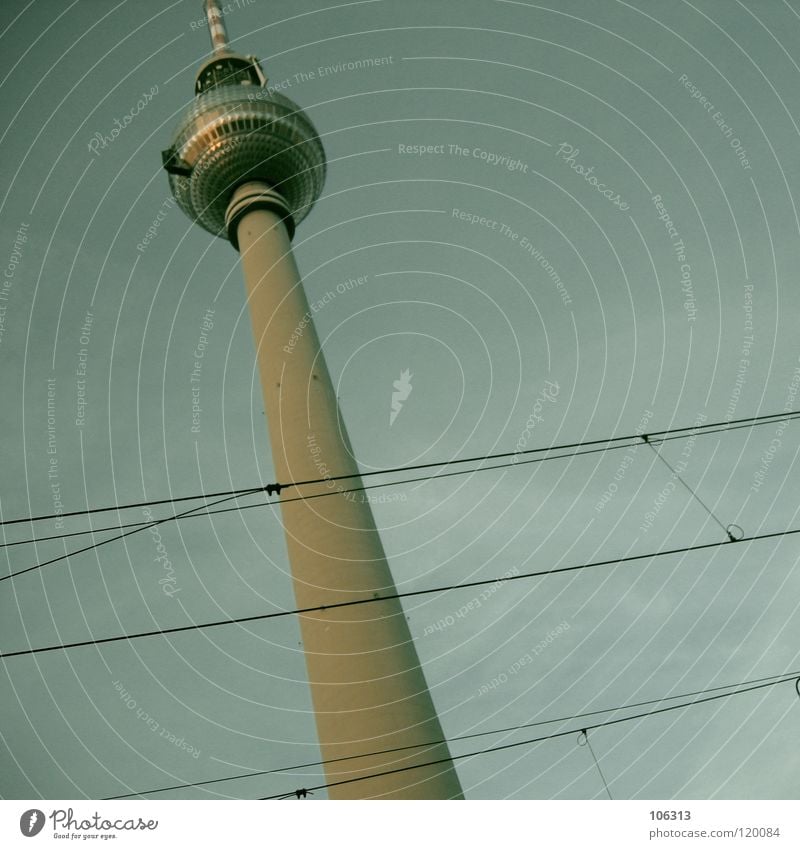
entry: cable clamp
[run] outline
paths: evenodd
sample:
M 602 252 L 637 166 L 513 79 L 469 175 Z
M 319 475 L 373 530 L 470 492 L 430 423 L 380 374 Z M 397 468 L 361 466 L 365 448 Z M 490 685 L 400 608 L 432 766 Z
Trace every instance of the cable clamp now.
M 744 530 L 738 524 L 729 524 L 725 530 L 730 542 L 739 542 L 744 536 Z

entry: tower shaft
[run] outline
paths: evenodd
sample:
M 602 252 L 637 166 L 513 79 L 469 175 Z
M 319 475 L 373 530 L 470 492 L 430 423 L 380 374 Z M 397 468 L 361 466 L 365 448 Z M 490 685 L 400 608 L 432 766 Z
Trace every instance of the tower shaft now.
M 330 798 L 390 798 L 427 799 L 462 798 L 461 789 L 399 600 L 382 546 L 365 493 L 345 493 L 361 483 L 282 217 L 279 196 L 265 184 L 248 183 L 236 190 L 228 210 L 229 227 L 241 253 L 274 464 L 279 482 L 326 479 L 321 483 L 290 490 L 292 498 L 304 497 L 281 505 L 297 606 L 302 609 L 376 598 L 387 599 L 300 615 L 300 625 L 323 760 L 349 759 L 325 765 Z M 353 475 L 346 481 L 329 481 L 330 476 Z M 382 754 L 365 754 L 419 746 Z M 351 781 L 369 774 L 378 777 Z M 413 767 L 435 761 L 434 766 Z

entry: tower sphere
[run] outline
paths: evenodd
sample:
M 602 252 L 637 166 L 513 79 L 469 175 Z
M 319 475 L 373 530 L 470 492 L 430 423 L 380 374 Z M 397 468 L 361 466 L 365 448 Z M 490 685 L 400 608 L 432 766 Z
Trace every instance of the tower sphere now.
M 251 60 L 231 53 L 226 56 L 214 56 L 198 73 L 197 96 L 180 121 L 170 148 L 163 153 L 171 189 L 178 204 L 188 217 L 214 235 L 229 238 L 224 215 L 235 189 L 244 183 L 259 181 L 267 183 L 283 197 L 292 219 L 286 221 L 290 232 L 306 216 L 321 193 L 326 172 L 324 148 L 311 121 L 293 101 L 277 92 L 254 83 Z

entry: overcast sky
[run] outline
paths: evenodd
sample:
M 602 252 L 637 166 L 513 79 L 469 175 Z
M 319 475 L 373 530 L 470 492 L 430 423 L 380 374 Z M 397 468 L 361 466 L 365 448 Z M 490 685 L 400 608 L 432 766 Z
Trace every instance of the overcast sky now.
M 308 111 L 328 153 L 325 194 L 295 235 L 295 254 L 311 301 L 326 301 L 314 315 L 358 461 L 369 470 L 781 412 L 798 407 L 800 217 L 795 199 L 800 168 L 800 2 L 562 0 L 541 5 L 513 0 L 364 0 L 348 3 L 231 0 L 226 20 L 235 49 L 261 56 L 270 82 Z M 210 50 L 200 2 L 7 0 L 0 25 L 4 60 L 0 312 L 0 519 L 258 485 L 274 480 L 238 254 L 194 225 L 171 202 L 160 154 L 193 94 L 195 68 Z M 716 687 L 798 669 L 798 538 L 793 536 L 407 600 L 406 612 L 445 733 L 452 737 Z M 297 622 L 290 618 L 6 659 L 0 683 L 0 795 L 7 798 L 95 798 L 316 761 L 319 754 Z M 405 591 L 725 540 L 723 528 L 734 522 L 750 535 L 798 527 L 798 425 L 771 425 L 665 443 L 659 450 L 715 516 L 689 494 L 648 446 L 376 490 L 375 514 L 398 588 Z M 280 518 L 271 507 L 171 523 L 0 583 L 0 650 L 8 651 L 294 607 Z M 799 798 L 796 738 L 800 708 L 791 683 L 589 733 L 614 798 Z M 571 736 L 456 762 L 467 798 L 603 798 L 606 792 L 589 752 Z M 318 767 L 163 794 L 174 798 L 254 798 L 321 783 Z M 3 548 L 4 574 L 90 544 L 88 537 Z M 451 744 L 454 755 L 581 726 L 580 720 Z M 408 370 L 411 391 L 390 425 L 393 384 Z M 83 519 L 36 523 L 39 537 L 83 529 Z M 5 543 L 30 537 L 31 527 L 3 527 Z M 198 344 L 204 346 L 200 384 L 190 382 Z M 125 522 L 149 518 L 138 508 L 120 515 Z

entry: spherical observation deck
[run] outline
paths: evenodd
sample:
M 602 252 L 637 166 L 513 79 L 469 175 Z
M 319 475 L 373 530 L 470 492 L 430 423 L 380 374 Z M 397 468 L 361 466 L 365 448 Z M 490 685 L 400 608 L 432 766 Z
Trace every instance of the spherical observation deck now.
M 234 191 L 241 184 L 254 181 L 266 182 L 285 199 L 291 218 L 287 223 L 290 232 L 308 213 L 322 191 L 326 168 L 324 149 L 313 124 L 295 103 L 279 93 L 256 85 L 218 83 L 200 93 L 184 115 L 174 136 L 171 147 L 163 153 L 171 189 L 178 204 L 191 219 L 214 235 L 227 238 L 225 213 Z

